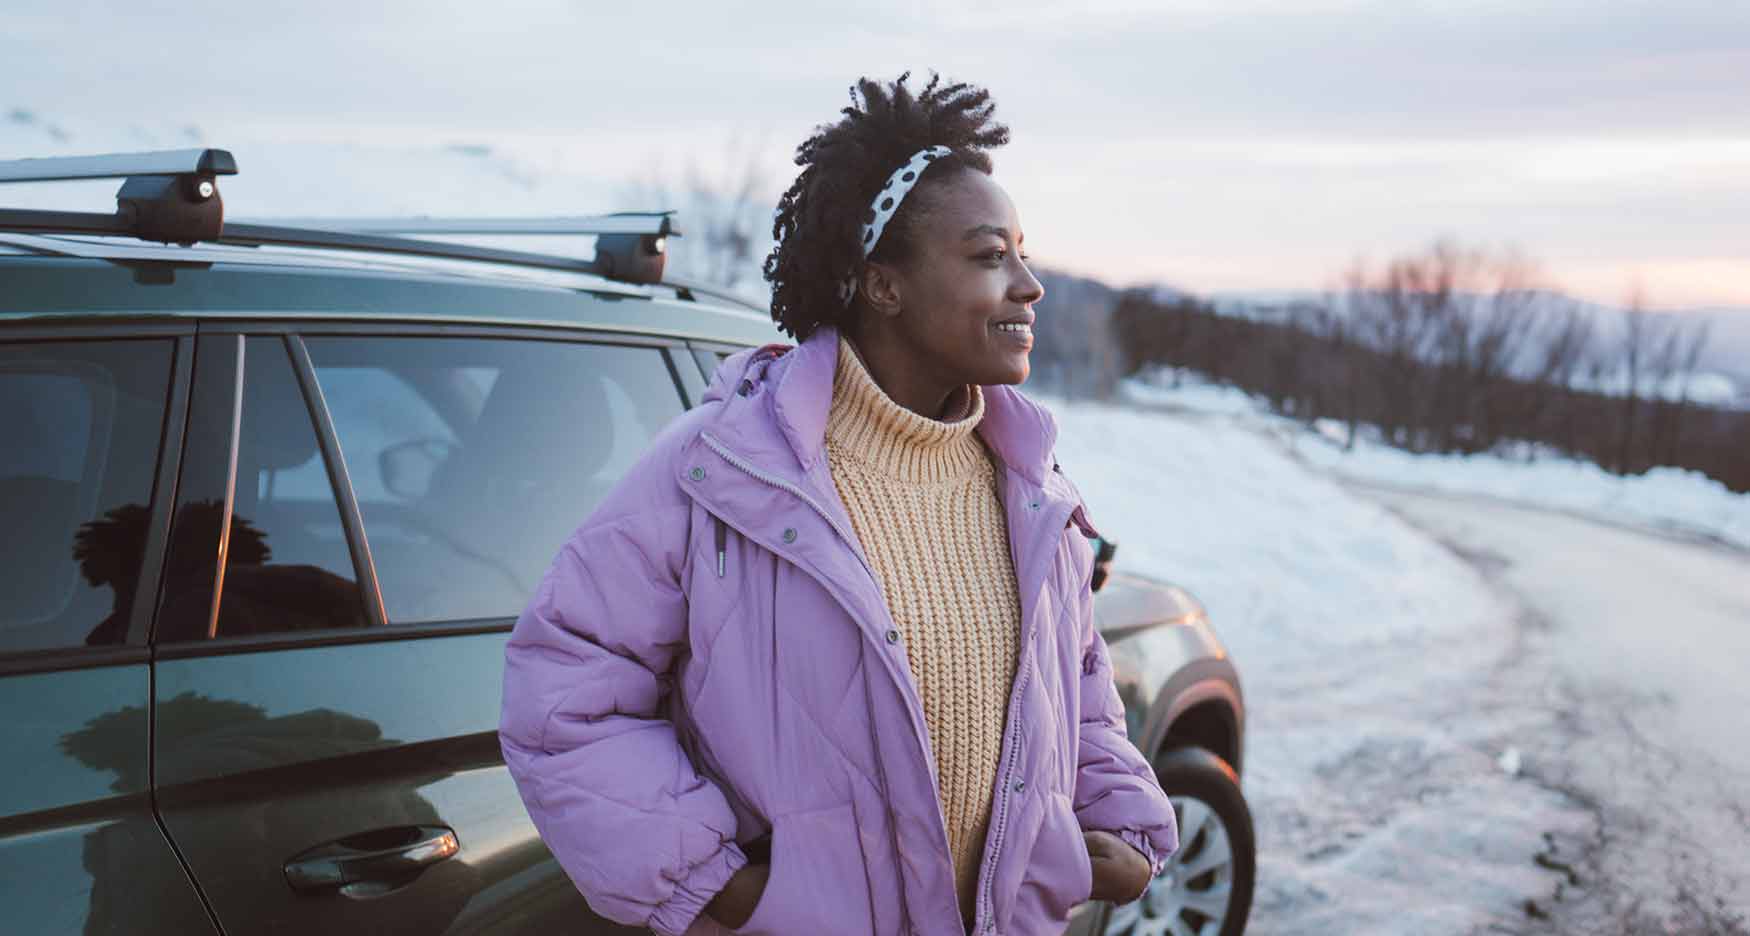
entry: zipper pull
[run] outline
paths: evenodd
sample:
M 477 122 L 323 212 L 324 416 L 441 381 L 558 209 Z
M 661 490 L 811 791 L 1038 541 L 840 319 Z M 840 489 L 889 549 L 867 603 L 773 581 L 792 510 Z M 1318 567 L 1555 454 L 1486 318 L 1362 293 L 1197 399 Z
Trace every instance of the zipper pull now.
M 714 517 L 715 531 L 715 543 L 717 551 L 717 573 L 719 578 L 724 578 L 726 570 L 726 532 L 722 519 Z

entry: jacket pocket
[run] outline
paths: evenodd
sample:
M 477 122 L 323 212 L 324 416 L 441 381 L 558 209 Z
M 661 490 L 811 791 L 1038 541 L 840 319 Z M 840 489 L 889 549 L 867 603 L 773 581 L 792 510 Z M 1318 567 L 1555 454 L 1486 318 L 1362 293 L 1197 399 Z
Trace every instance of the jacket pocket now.
M 1055 824 L 1061 829 L 1067 855 L 1072 861 L 1070 879 L 1073 883 L 1068 899 L 1065 913 L 1090 899 L 1093 886 L 1091 861 L 1083 832 L 1075 815 L 1071 798 L 1064 794 L 1054 792 L 1051 796 L 1044 826 L 1051 827 Z M 1046 837 L 1042 828 L 1042 838 Z
M 1082 832 L 1069 796 L 1051 790 L 1039 798 L 1037 825 L 1021 881 L 1009 914 L 999 919 L 999 929 L 1004 932 L 1034 932 L 1045 926 L 1062 927 L 1075 907 L 1089 900 L 1092 890 L 1092 869 Z
M 780 816 L 773 823 L 770 870 L 766 887 L 749 920 L 733 932 L 747 936 L 813 936 L 824 933 L 867 933 L 872 931 L 871 895 L 854 812 L 849 802 L 841 805 Z

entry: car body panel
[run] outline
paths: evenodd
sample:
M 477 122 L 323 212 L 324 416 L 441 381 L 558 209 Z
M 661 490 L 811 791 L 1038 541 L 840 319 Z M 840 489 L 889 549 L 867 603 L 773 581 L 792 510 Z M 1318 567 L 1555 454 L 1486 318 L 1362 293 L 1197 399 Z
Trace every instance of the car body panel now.
M 212 932 L 211 922 L 192 885 L 153 816 L 149 791 L 149 668 L 141 663 L 0 676 L 0 749 L 8 753 L 6 780 L 0 783 L 0 901 L 9 931 L 44 936 L 110 932 L 157 934 Z
M 1180 742 L 1174 727 L 1192 709 L 1205 705 L 1220 739 L 1189 739 L 1212 746 L 1238 770 L 1243 747 L 1244 707 L 1237 673 L 1207 619 L 1203 606 L 1184 588 L 1133 574 L 1113 573 L 1095 596 L 1096 622 L 1108 644 L 1115 686 L 1125 707 L 1128 736 L 1151 759 Z M 1088 936 L 1097 932 L 1105 919 L 1106 904 L 1088 902 L 1075 910 L 1065 936 Z
M 157 684 L 159 808 L 167 825 L 228 931 L 259 933 L 337 932 L 357 929 L 430 933 L 484 931 L 510 920 L 535 932 L 591 934 L 629 932 L 594 916 L 541 842 L 500 759 L 496 734 L 500 690 L 497 668 L 508 634 L 493 632 L 270 649 L 160 660 Z M 387 892 L 352 898 L 336 891 L 297 894 L 285 882 L 286 862 L 319 846 L 382 830 L 424 827 L 453 829 L 461 850 L 403 883 L 385 877 Z

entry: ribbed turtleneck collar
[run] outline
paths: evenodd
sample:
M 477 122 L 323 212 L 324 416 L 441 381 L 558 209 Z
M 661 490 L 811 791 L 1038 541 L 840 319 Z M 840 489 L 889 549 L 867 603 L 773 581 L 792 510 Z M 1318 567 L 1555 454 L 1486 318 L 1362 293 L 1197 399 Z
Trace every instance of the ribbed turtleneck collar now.
M 984 401 L 978 385 L 970 384 L 955 392 L 948 408 L 960 416 L 948 422 L 927 418 L 898 405 L 877 385 L 850 343 L 841 336 L 833 382 L 833 396 L 826 426 L 826 442 L 832 449 L 898 479 L 916 483 L 932 483 L 964 477 L 986 457 L 981 446 L 972 435 L 984 413 Z

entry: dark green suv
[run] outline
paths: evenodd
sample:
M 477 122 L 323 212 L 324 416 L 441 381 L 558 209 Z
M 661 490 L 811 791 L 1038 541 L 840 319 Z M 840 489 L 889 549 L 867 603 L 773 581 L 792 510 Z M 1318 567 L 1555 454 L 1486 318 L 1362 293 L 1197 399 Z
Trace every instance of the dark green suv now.
M 0 800 L 0 930 L 38 936 L 79 933 L 631 933 L 593 915 L 539 839 L 502 764 L 496 737 L 503 641 L 557 548 L 664 424 L 697 401 L 722 354 L 780 338 L 764 311 L 662 275 L 666 214 L 547 221 L 539 230 L 598 234 L 591 261 L 408 238 L 456 230 L 441 222 L 355 223 L 344 231 L 224 223 L 215 178 L 236 170 L 221 150 L 0 164 L 0 181 L 125 176 L 116 216 L 0 210 L 0 706 L 0 749 L 9 754 Z M 1243 925 L 1252 879 L 1251 829 L 1237 786 L 1243 720 L 1237 678 L 1196 603 L 1181 591 L 1132 582 L 1111 588 L 1113 654 L 1137 739 L 1169 769 L 1199 769 L 1227 858 L 1184 887 L 1205 895 L 1203 922 Z

